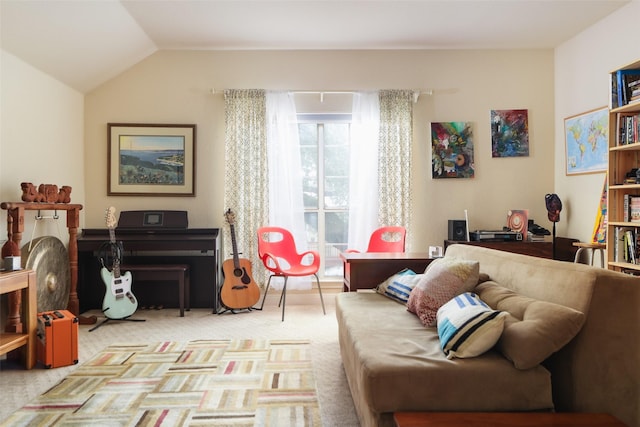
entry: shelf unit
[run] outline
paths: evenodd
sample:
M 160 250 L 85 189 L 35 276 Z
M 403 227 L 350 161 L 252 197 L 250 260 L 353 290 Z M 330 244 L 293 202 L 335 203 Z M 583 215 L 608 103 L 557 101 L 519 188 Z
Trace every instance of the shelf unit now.
M 640 223 L 624 221 L 625 206 L 624 201 L 625 195 L 640 196 L 640 180 L 636 183 L 625 183 L 625 177 L 635 168 L 640 168 L 640 135 L 636 133 L 632 138 L 626 139 L 624 143 L 620 141 L 620 118 L 626 116 L 640 115 L 640 102 L 635 102 L 617 107 L 613 102 L 609 111 L 609 150 L 607 206 L 607 265 L 609 269 L 640 275 L 640 260 L 629 262 L 624 257 L 624 245 L 621 241 L 620 230 L 631 230 L 634 235 L 640 235 Z M 612 86 L 619 70 L 640 70 L 640 60 L 639 60 L 611 72 L 611 78 Z M 634 238 L 634 244 L 638 240 Z
M 2 355 L 26 345 L 25 358 L 25 364 L 27 369 L 32 369 L 36 363 L 37 298 L 36 285 L 36 276 L 34 271 L 30 270 L 21 270 L 10 272 L 0 272 L 0 294 L 22 291 L 22 301 L 24 304 L 22 312 L 23 321 L 26 326 L 24 333 L 0 333 L 0 355 Z

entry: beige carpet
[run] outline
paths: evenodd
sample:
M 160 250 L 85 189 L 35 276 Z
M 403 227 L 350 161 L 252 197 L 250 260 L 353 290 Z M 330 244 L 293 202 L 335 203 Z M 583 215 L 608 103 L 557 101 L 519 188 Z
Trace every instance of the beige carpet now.
M 81 324 L 79 338 L 79 365 L 50 369 L 37 368 L 30 371 L 23 370 L 21 365 L 12 361 L 2 361 L 0 377 L 2 400 L 0 407 L 0 420 L 6 420 L 15 411 L 32 401 L 78 369 L 109 345 L 125 342 L 146 343 L 150 344 L 167 341 L 179 343 L 202 340 L 308 340 L 322 426 L 359 426 L 340 359 L 335 315 L 334 294 L 325 295 L 327 314 L 323 315 L 317 295 L 302 296 L 288 295 L 285 322 L 280 321 L 281 312 L 277 307 L 277 293 L 267 299 L 264 311 L 240 312 L 236 314 L 226 313 L 222 315 L 212 314 L 210 310 L 198 309 L 186 312 L 184 318 L 178 317 L 178 309 L 140 310 L 132 317 L 146 319 L 146 322 L 123 322 L 111 321 L 92 332 L 88 332 L 91 326 Z M 254 425 L 266 425 L 259 422 Z

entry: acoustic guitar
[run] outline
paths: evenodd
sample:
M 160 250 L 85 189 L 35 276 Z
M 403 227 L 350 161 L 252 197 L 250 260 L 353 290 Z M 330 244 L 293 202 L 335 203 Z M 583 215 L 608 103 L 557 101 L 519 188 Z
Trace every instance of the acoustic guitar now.
M 117 245 L 115 237 L 115 227 L 117 222 L 115 216 L 115 208 L 110 206 L 105 213 L 106 221 L 106 225 L 109 230 L 111 252 L 113 263 L 111 271 L 104 265 L 101 269 L 101 276 L 106 288 L 105 295 L 103 301 L 102 310 L 106 317 L 114 320 L 127 318 L 137 311 L 138 303 L 131 290 L 132 277 L 130 271 L 121 275 L 120 268 L 120 252 Z
M 244 309 L 249 308 L 258 302 L 260 296 L 260 292 L 259 288 L 252 277 L 252 268 L 251 263 L 248 259 L 240 258 L 238 253 L 234 227 L 235 219 L 235 215 L 229 208 L 225 214 L 225 218 L 230 228 L 233 254 L 233 258 L 225 260 L 222 266 L 224 277 L 224 281 L 222 286 L 220 295 L 223 305 L 230 309 Z

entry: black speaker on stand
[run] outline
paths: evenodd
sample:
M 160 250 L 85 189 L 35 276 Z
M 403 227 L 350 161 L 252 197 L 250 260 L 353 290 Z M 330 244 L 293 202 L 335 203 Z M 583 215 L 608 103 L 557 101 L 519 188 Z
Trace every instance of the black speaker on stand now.
M 455 241 L 467 241 L 466 224 L 466 220 L 448 220 L 448 240 Z

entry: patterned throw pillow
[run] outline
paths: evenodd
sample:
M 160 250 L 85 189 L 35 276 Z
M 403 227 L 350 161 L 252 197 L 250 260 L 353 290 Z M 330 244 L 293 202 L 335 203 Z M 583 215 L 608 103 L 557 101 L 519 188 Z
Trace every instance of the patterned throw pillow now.
M 438 309 L 452 298 L 462 293 L 472 291 L 479 281 L 479 263 L 476 261 L 462 260 L 444 257 L 433 261 L 426 270 L 424 275 L 411 292 L 407 303 L 408 311 L 417 314 L 424 326 L 434 326 Z
M 456 358 L 467 358 L 479 356 L 493 347 L 499 339 L 503 331 L 507 313 L 493 310 L 474 293 L 467 292 L 455 297 L 440 308 L 437 313 L 437 326 L 441 347 L 449 359 Z
M 422 274 L 417 274 L 410 269 L 405 269 L 393 275 L 377 286 L 376 290 L 377 292 L 403 304 L 406 304 L 411 291 L 422 277 Z

